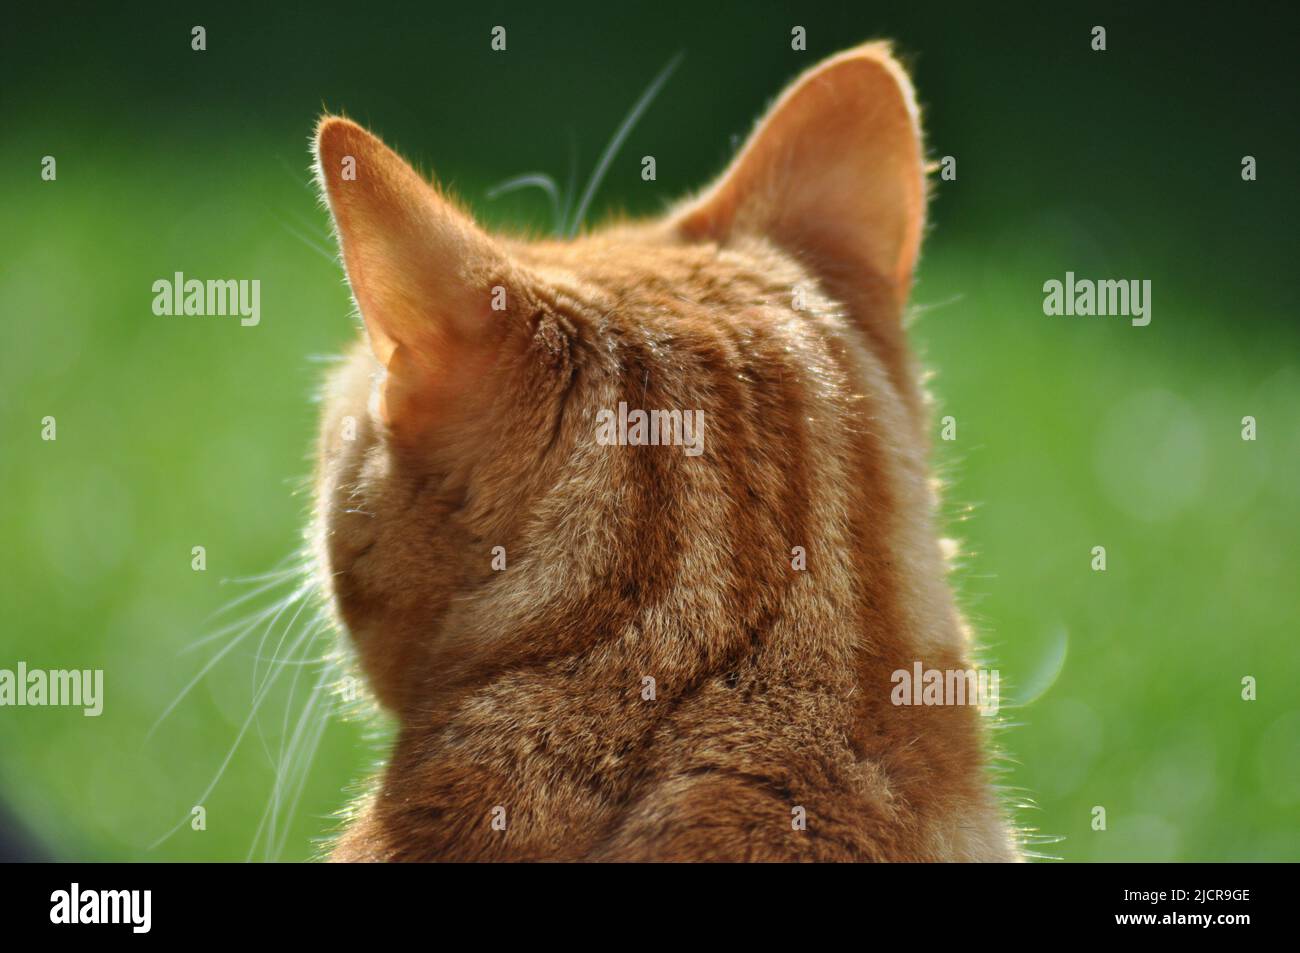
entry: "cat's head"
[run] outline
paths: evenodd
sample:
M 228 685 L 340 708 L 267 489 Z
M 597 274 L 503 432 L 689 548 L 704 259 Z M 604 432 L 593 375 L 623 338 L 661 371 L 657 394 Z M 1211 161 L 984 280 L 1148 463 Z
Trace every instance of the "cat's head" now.
M 519 661 L 577 653 L 655 606 L 670 586 L 684 587 L 680 605 L 725 618 L 732 593 L 711 587 L 712 559 L 752 560 L 756 586 L 766 573 L 751 548 L 790 552 L 782 527 L 789 461 L 779 448 L 812 412 L 781 391 L 804 379 L 803 402 L 834 366 L 822 348 L 801 353 L 799 327 L 811 323 L 852 329 L 843 347 L 868 348 L 915 409 L 900 322 L 921 238 L 926 196 L 917 108 L 906 76 L 883 46 L 871 44 L 827 60 L 790 85 L 716 184 L 657 220 L 602 229 L 568 242 L 495 238 L 372 135 L 348 120 L 327 116 L 316 132 L 318 169 L 365 334 L 327 386 L 319 453 L 317 533 L 330 588 L 379 701 L 401 713 L 421 704 L 431 686 L 453 684 Z M 660 412 L 671 445 L 674 411 L 698 413 L 677 446 L 609 446 L 624 436 L 619 407 Z M 689 537 L 715 537 L 719 553 L 681 564 Z M 754 431 L 757 418 L 770 428 L 771 446 Z

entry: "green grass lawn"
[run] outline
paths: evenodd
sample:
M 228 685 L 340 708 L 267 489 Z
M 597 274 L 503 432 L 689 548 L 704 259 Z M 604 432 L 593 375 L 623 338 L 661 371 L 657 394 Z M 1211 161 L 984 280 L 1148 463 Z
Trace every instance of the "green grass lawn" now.
M 352 337 L 348 296 L 329 244 L 326 219 L 306 184 L 306 152 L 286 151 L 284 141 L 149 151 L 102 139 L 91 164 L 66 156 L 57 182 L 13 189 L 5 217 L 39 227 L 0 229 L 4 346 L 0 350 L 3 624 L 0 665 L 105 669 L 106 703 L 100 718 L 58 708 L 0 711 L 0 794 L 54 857 L 88 859 L 219 859 L 311 857 L 356 786 L 376 768 L 384 726 L 329 717 L 292 818 L 259 832 L 284 748 L 299 749 L 316 725 L 294 728 L 316 673 L 309 665 L 285 668 L 204 804 L 206 831 L 185 823 L 242 729 L 282 626 L 259 649 L 257 633 L 222 658 L 146 740 L 147 731 L 223 642 L 192 645 L 228 619 L 212 615 L 256 584 L 228 581 L 275 570 L 302 545 L 320 360 Z M 928 245 L 914 299 L 922 313 L 912 332 L 935 376 L 936 414 L 956 417 L 957 440 L 936 443 L 950 526 L 966 553 L 956 582 L 991 663 L 1001 670 L 1007 728 L 998 735 L 1022 822 L 1055 841 L 1038 849 L 1068 860 L 1300 859 L 1299 655 L 1295 648 L 1300 448 L 1300 366 L 1295 328 L 1252 302 L 1249 335 L 1241 314 L 1208 311 L 1177 273 L 1156 274 L 1152 325 L 1134 329 L 1124 319 L 1044 317 L 1041 283 L 1093 262 L 1074 229 L 1047 215 L 1000 225 L 981 241 L 939 228 Z M 152 281 L 180 270 L 191 276 L 260 278 L 262 323 L 243 328 L 235 317 L 156 317 L 150 310 Z M 41 152 L 39 141 L 9 141 L 3 157 L 11 165 Z M 1257 417 L 1259 440 L 1241 440 L 1242 416 Z M 480 207 L 486 183 L 460 183 L 462 192 Z M 1258 701 L 1241 700 L 1241 679 L 1258 679 Z M 522 195 L 499 212 L 539 214 Z M 57 441 L 40 440 L 41 419 L 57 418 Z M 207 571 L 191 570 L 191 548 L 206 547 Z M 1097 545 L 1107 549 L 1106 572 L 1089 568 Z M 1093 807 L 1105 807 L 1108 830 L 1092 830 Z M 324 641 L 301 647 L 305 658 L 324 654 Z M 287 815 L 292 777 L 278 795 Z

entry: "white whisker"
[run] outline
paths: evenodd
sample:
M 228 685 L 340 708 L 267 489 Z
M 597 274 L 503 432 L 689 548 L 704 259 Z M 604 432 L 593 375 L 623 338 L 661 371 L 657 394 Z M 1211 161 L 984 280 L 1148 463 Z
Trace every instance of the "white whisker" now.
M 264 684 L 261 690 L 253 700 L 251 709 L 210 784 L 194 803 L 201 804 L 205 802 L 219 783 L 250 727 L 254 724 L 257 714 L 271 689 L 284 669 L 281 668 L 271 674 Z M 166 841 L 184 826 L 190 819 L 188 813 L 180 822 L 152 844 L 149 849 L 154 849 Z M 308 629 L 298 636 L 290 650 L 290 656 L 312 630 Z

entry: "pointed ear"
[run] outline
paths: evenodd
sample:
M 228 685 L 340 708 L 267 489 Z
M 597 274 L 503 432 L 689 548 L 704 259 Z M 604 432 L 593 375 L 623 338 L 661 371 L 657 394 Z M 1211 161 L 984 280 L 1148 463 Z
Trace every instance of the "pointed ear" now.
M 332 213 L 348 277 L 375 356 L 387 370 L 381 404 L 387 423 L 437 414 L 443 405 L 458 400 L 491 360 L 508 328 L 512 294 L 520 289 L 519 275 L 507 256 L 483 231 L 377 138 L 346 118 L 326 117 L 318 124 L 315 147 L 318 177 Z
M 797 79 L 770 109 L 730 167 L 708 192 L 680 212 L 675 222 L 688 239 L 726 242 L 732 235 L 763 235 L 831 276 L 868 275 L 888 285 L 898 306 L 905 300 L 918 253 L 924 220 L 925 194 L 923 151 L 917 107 L 910 81 L 885 44 L 868 44 L 829 58 Z

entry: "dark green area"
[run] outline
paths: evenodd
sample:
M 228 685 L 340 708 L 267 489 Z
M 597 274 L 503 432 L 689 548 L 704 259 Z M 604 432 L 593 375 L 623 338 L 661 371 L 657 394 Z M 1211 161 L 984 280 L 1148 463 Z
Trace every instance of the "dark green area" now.
M 935 183 L 931 231 L 916 287 L 916 342 L 936 377 L 937 414 L 956 417 L 957 441 L 937 444 L 952 525 L 967 553 L 958 582 L 986 656 L 1024 707 L 1007 710 L 1008 784 L 1038 805 L 1020 820 L 1062 840 L 1043 850 L 1066 859 L 1300 859 L 1300 659 L 1295 648 L 1300 547 L 1300 338 L 1296 318 L 1296 30 L 1283 5 L 1195 10 L 1135 6 L 769 4 L 362 4 L 254 8 L 101 5 L 8 13 L 0 54 L 2 216 L 0 239 L 0 665 L 105 669 L 106 712 L 0 708 L 0 794 L 40 849 L 58 858 L 242 858 L 266 853 L 256 831 L 314 669 L 286 670 L 205 805 L 207 831 L 182 830 L 152 852 L 147 846 L 184 818 L 219 770 L 253 703 L 257 633 L 222 659 L 146 741 L 147 730 L 221 642 L 180 652 L 223 621 L 210 615 L 253 585 L 221 581 L 272 570 L 302 543 L 320 361 L 350 339 L 349 301 L 308 176 L 307 138 L 321 109 L 345 111 L 437 175 L 493 225 L 546 230 L 550 218 L 540 192 L 486 200 L 489 186 L 526 171 L 583 181 L 633 100 L 675 53 L 686 57 L 615 160 L 592 215 L 653 213 L 715 174 L 768 101 L 803 67 L 866 38 L 892 37 L 914 70 L 933 156 L 956 156 L 958 180 Z M 285 858 L 306 858 L 379 756 L 357 721 L 330 719 L 284 842 Z M 234 319 L 154 317 L 151 284 L 174 273 L 262 280 L 261 325 L 242 329 Z M 1069 270 L 1082 277 L 1151 279 L 1153 322 L 1044 316 L 1041 285 Z M 508 52 L 489 50 L 489 30 L 507 26 Z M 656 156 L 658 181 L 640 181 L 640 156 Z M 789 49 L 794 24 L 808 28 L 808 52 Z M 1258 158 L 1259 181 L 1241 181 L 1242 156 Z M 1107 51 L 1089 50 L 1092 25 L 1107 27 Z M 189 49 L 193 24 L 207 27 L 207 52 Z M 207 547 L 208 571 L 190 570 L 192 546 Z M 40 181 L 43 155 L 57 157 L 57 181 Z M 1259 679 L 1258 701 L 1240 700 L 1245 675 Z M 1107 572 L 1088 568 L 1095 545 L 1107 547 Z M 39 439 L 44 416 L 57 417 L 58 441 Z M 1258 419 L 1259 440 L 1240 439 L 1244 415 Z M 1091 830 L 1093 807 L 1106 807 L 1108 831 Z

